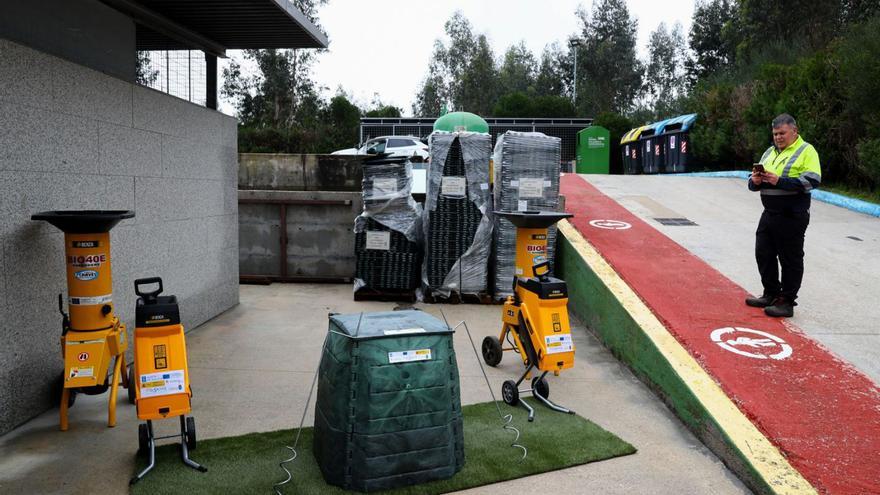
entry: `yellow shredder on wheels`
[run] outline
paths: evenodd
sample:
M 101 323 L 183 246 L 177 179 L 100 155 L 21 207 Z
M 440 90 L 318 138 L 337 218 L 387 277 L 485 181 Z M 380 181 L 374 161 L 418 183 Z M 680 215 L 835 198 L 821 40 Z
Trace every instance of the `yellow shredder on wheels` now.
M 549 385 L 544 376 L 551 372 L 558 376 L 560 371 L 573 366 L 575 350 L 570 330 L 567 308 L 567 284 L 562 280 L 549 276 L 549 260 L 547 256 L 547 244 L 548 228 L 563 218 L 572 218 L 573 214 L 541 211 L 501 212 L 496 210 L 495 214 L 510 221 L 517 229 L 515 275 L 512 281 L 514 295 L 508 297 L 503 306 L 502 329 L 499 337 L 490 336 L 485 338 L 482 344 L 482 352 L 485 363 L 494 367 L 500 363 L 504 351 L 514 351 L 519 354 L 526 368 L 519 381 L 507 380 L 502 385 L 502 398 L 508 404 L 513 406 L 520 404 L 529 411 L 528 421 L 534 421 L 534 409 L 520 399 L 520 394 L 530 392 L 551 409 L 571 415 L 575 412 L 549 401 Z M 531 389 L 519 390 L 520 384 L 529 377 L 533 369 L 543 372 L 531 380 Z M 502 341 L 511 345 L 507 348 L 502 348 Z
M 161 296 L 163 285 L 160 277 L 134 280 L 135 291 L 138 296 L 136 308 L 136 326 L 134 334 L 134 363 L 130 366 L 129 373 L 135 386 L 129 389 L 129 401 L 137 406 L 137 418 L 146 422 L 138 425 L 139 452 L 149 454 L 149 465 L 129 481 L 132 485 L 146 475 L 155 465 L 155 441 L 166 438 L 180 438 L 182 461 L 188 466 L 205 473 L 207 469 L 189 458 L 189 451 L 196 449 L 196 434 L 194 418 L 185 416 L 191 412 L 192 391 L 189 378 L 184 331 L 180 318 L 178 302 L 175 295 Z M 180 434 L 155 437 L 152 420 L 180 417 Z M 158 284 L 154 291 L 142 291 L 142 287 Z
M 64 312 L 62 296 L 58 296 L 59 310 L 63 316 L 61 342 L 64 365 L 62 378 L 63 388 L 60 406 L 60 430 L 68 430 L 68 409 L 74 404 L 77 392 L 95 396 L 110 389 L 108 412 L 108 426 L 115 426 L 117 390 L 120 382 L 131 388 L 124 364 L 124 354 L 129 344 L 125 327 L 113 312 L 110 238 L 109 231 L 122 220 L 134 217 L 134 211 L 108 210 L 80 210 L 75 211 L 48 211 L 33 215 L 30 219 L 46 221 L 63 231 L 66 255 L 69 317 Z M 109 363 L 115 358 L 112 368 Z

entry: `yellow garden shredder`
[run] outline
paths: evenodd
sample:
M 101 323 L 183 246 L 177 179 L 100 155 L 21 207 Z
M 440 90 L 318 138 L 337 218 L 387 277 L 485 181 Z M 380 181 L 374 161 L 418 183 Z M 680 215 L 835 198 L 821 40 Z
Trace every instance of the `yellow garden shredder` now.
M 134 362 L 129 369 L 129 375 L 134 386 L 129 388 L 129 401 L 136 404 L 138 420 L 146 421 L 138 427 L 139 452 L 149 454 L 149 465 L 129 482 L 133 484 L 145 476 L 155 465 L 155 441 L 166 438 L 180 438 L 182 461 L 188 466 L 205 473 L 207 469 L 189 458 L 189 451 L 196 449 L 196 434 L 194 418 L 185 416 L 191 412 L 192 391 L 189 378 L 184 331 L 181 323 L 177 298 L 173 295 L 161 296 L 163 285 L 160 277 L 135 280 L 135 291 L 138 296 L 136 308 L 136 326 L 134 334 Z M 161 437 L 155 437 L 152 420 L 180 417 L 180 433 Z M 154 284 L 158 287 L 152 291 L 141 290 Z
M 109 231 L 122 220 L 134 217 L 134 211 L 108 210 L 79 210 L 75 211 L 48 211 L 32 215 L 32 220 L 46 221 L 63 231 L 66 255 L 69 316 L 64 313 L 62 295 L 58 296 L 59 310 L 63 316 L 61 341 L 62 353 L 64 358 L 63 389 L 60 406 L 60 430 L 68 430 L 68 408 L 73 405 L 78 391 L 93 396 L 110 390 L 108 417 L 108 426 L 113 427 L 116 422 L 116 397 L 120 379 L 125 387 L 131 387 L 123 364 L 128 342 L 125 326 L 114 313 L 112 290 L 111 255 Z M 109 363 L 115 358 L 112 368 Z
M 558 376 L 561 370 L 573 367 L 575 350 L 570 330 L 567 308 L 567 284 L 562 280 L 549 276 L 549 261 L 547 257 L 547 243 L 548 227 L 573 214 L 541 211 L 501 212 L 496 210 L 495 214 L 510 221 L 517 229 L 515 275 L 512 280 L 514 295 L 508 297 L 503 307 L 501 337 L 488 336 L 482 342 L 482 352 L 485 363 L 494 367 L 501 362 L 503 351 L 514 351 L 520 355 L 526 368 L 519 381 L 507 380 L 502 385 L 502 397 L 509 406 L 520 404 L 529 411 L 529 422 L 534 420 L 534 411 L 526 402 L 519 400 L 520 393 L 529 392 L 553 410 L 573 414 L 571 410 L 549 401 L 549 384 L 544 377 L 551 371 Z M 543 372 L 531 380 L 531 389 L 519 390 L 520 384 L 529 377 L 533 368 Z M 502 342 L 510 343 L 510 347 L 502 349 Z

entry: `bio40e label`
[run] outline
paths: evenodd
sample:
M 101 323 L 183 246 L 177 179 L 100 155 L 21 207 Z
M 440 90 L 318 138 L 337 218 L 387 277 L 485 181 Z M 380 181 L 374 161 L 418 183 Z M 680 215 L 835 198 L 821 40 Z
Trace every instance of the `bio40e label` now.
M 76 256 L 68 256 L 67 259 L 68 264 L 78 268 L 89 268 L 98 267 L 107 261 L 106 254 L 94 254 L 96 255 Z

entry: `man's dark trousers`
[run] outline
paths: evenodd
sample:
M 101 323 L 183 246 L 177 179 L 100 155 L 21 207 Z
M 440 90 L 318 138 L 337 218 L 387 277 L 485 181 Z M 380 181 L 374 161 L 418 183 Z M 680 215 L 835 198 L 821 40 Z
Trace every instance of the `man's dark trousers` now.
M 756 233 L 755 255 L 763 286 L 765 295 L 775 296 L 781 295 L 793 304 L 801 285 L 804 269 L 803 259 L 804 253 L 803 249 L 805 232 L 809 223 L 809 211 L 776 211 L 764 209 Z M 780 283 L 777 259 L 782 271 L 782 278 Z

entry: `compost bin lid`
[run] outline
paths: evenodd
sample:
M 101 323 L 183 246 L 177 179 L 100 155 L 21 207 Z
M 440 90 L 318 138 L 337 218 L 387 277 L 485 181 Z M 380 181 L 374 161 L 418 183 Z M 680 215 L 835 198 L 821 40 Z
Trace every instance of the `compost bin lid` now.
M 38 213 L 31 216 L 31 220 L 44 220 L 66 233 L 78 233 L 83 234 L 108 232 L 121 221 L 135 216 L 135 212 L 130 210 L 65 210 L 61 211 L 47 211 Z
M 344 314 L 330 314 L 331 324 L 338 328 L 339 332 L 353 339 L 363 339 L 390 338 L 434 334 L 453 333 L 453 330 L 442 321 L 422 311 L 416 310 L 406 310 L 402 311 L 396 311 Z
M 493 211 L 495 215 L 510 221 L 515 227 L 535 229 L 548 227 L 563 219 L 575 216 L 571 213 L 542 211 L 523 211 L 515 212 Z

